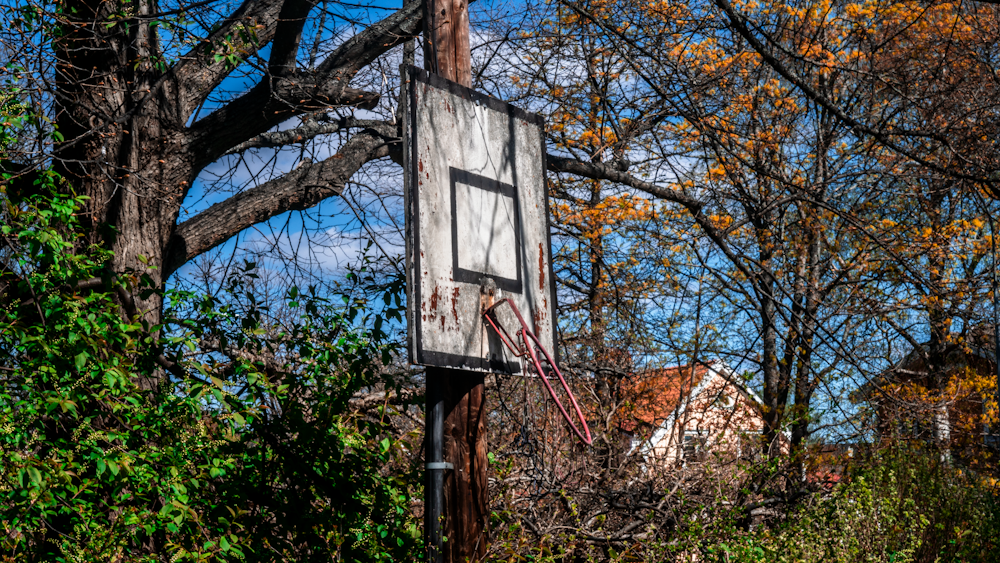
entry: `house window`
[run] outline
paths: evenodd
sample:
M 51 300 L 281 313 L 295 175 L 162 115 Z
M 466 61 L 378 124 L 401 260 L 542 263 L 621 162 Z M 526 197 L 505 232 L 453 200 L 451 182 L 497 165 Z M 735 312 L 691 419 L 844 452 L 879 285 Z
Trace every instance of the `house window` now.
M 734 404 L 734 399 L 729 395 L 725 392 L 720 392 L 716 397 L 713 403 L 713 407 L 718 408 L 731 408 Z
M 697 462 L 704 461 L 707 453 L 706 449 L 708 434 L 708 430 L 684 430 L 682 443 L 683 447 L 683 457 L 685 462 Z
M 645 440 L 640 436 L 632 436 L 630 439 L 630 452 L 634 451 L 638 448 L 643 444 Z

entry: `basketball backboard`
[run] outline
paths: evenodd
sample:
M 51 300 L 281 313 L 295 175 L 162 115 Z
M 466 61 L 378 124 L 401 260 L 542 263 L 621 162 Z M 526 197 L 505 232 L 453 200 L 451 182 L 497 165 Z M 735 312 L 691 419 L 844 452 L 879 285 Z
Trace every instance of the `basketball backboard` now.
M 483 308 L 505 297 L 516 303 L 542 345 L 554 353 L 554 320 L 555 296 L 551 264 L 542 118 L 412 66 L 405 72 L 404 175 L 406 180 L 409 359 L 413 364 L 515 374 L 520 369 L 482 319 Z

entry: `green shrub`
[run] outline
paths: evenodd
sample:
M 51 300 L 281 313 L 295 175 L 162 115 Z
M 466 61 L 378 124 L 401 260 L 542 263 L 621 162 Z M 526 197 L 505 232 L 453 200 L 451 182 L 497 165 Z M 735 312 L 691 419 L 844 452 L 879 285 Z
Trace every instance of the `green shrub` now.
M 940 460 L 940 455 L 929 451 L 893 449 L 863 461 L 846 483 L 837 486 L 827 498 L 815 497 L 796 508 L 776 529 L 759 529 L 752 532 L 735 532 L 728 541 L 719 542 L 707 551 L 722 561 L 759 562 L 879 562 L 892 563 L 915 562 L 990 562 L 1000 560 L 1000 503 L 992 480 L 962 470 Z
M 151 327 L 123 303 L 145 283 L 139 273 L 119 275 L 106 271 L 107 251 L 83 245 L 74 213 L 81 201 L 55 192 L 15 204 L 0 199 L 8 208 L 8 221 L 1 225 L 7 269 L 0 268 L 4 306 L 0 308 L 0 561 L 197 561 L 408 560 L 420 552 L 419 530 L 410 510 L 413 477 L 399 460 L 404 450 L 383 421 L 351 414 L 347 402 L 356 391 L 381 381 L 379 366 L 393 351 L 382 326 L 387 315 L 398 319 L 401 283 L 384 287 L 386 307 L 381 315 L 351 300 L 335 304 L 312 292 L 290 291 L 286 305 L 292 319 L 282 324 L 270 322 L 249 295 L 239 311 L 231 305 L 242 284 L 230 284 L 231 300 L 178 292 L 167 293 L 164 324 Z

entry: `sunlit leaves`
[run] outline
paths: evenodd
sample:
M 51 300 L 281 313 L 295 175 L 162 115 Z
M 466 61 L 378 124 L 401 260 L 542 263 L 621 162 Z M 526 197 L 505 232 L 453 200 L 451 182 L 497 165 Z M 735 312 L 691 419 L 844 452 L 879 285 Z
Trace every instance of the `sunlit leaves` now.
M 382 471 L 405 451 L 383 422 L 350 414 L 347 401 L 361 388 L 380 382 L 379 363 L 394 352 L 385 332 L 373 328 L 377 319 L 400 314 L 399 281 L 372 289 L 398 293 L 384 297 L 384 311 L 328 299 L 312 288 L 289 295 L 301 315 L 280 326 L 253 299 L 248 310 L 234 307 L 254 267 L 250 265 L 228 285 L 229 296 L 170 291 L 162 326 L 152 326 L 122 314 L 116 283 L 131 291 L 142 287 L 144 276 L 133 272 L 114 277 L 102 269 L 108 252 L 78 244 L 77 198 L 47 194 L 22 201 L 17 218 L 1 226 L 5 240 L 14 246 L 22 278 L 14 286 L 22 299 L 0 310 L 0 524 L 0 557 L 29 554 L 41 560 L 209 561 L 213 560 L 295 558 L 305 550 L 333 558 L 379 560 L 412 558 L 420 540 L 408 508 L 412 492 L 405 477 Z M 366 531 L 345 535 L 348 528 Z

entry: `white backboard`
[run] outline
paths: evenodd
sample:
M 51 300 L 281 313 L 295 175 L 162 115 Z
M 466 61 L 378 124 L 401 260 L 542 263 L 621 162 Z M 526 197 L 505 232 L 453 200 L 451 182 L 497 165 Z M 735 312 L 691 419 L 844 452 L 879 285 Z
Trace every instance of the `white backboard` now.
M 482 319 L 481 285 L 490 279 L 500 291 L 493 299 L 511 298 L 547 350 L 554 355 L 554 322 L 555 296 L 551 264 L 542 118 L 414 67 L 408 67 L 404 87 L 404 162 L 407 202 L 407 272 L 409 353 L 412 364 L 507 373 L 518 372 L 518 362 L 501 346 Z

